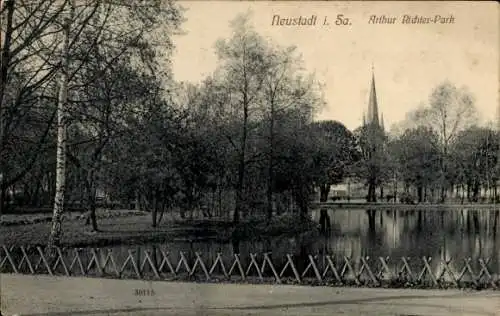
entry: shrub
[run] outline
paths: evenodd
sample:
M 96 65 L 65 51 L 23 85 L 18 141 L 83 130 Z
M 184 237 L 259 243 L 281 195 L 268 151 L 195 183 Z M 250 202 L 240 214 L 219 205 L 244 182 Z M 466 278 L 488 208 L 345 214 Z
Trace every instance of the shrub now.
M 415 198 L 412 194 L 405 192 L 404 192 L 400 194 L 400 203 L 407 204 L 415 204 Z
M 319 234 L 319 224 L 308 218 L 301 218 L 296 214 L 285 214 L 279 216 L 273 217 L 269 223 L 268 223 L 266 218 L 262 216 L 253 216 L 239 223 L 235 228 L 232 234 L 233 238 L 242 239 L 259 239 L 260 237 L 281 236 L 296 236 L 307 231 L 314 234 Z

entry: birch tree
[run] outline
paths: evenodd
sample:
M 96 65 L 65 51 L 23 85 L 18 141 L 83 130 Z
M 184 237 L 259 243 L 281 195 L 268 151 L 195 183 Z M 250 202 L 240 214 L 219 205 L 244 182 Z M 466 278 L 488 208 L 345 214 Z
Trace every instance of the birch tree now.
M 64 31 L 64 39 L 61 51 L 61 70 L 59 88 L 59 93 L 57 105 L 57 144 L 56 167 L 56 185 L 51 229 L 48 243 L 49 249 L 55 246 L 59 246 L 61 238 L 62 214 L 64 209 L 64 205 L 66 178 L 66 154 L 67 116 L 68 82 L 69 62 L 69 53 L 70 33 L 74 16 L 74 3 L 71 1 L 67 7 L 68 12 L 64 19 L 63 25 Z
M 110 141 L 119 139 L 128 127 L 125 118 L 131 113 L 140 113 L 147 109 L 149 103 L 165 97 L 163 88 L 161 93 L 153 92 L 157 97 L 151 98 L 153 91 L 170 80 L 169 56 L 172 49 L 171 35 L 179 26 L 182 19 L 179 8 L 171 1 L 153 1 L 145 3 L 137 1 L 96 1 L 84 4 L 79 8 L 75 23 L 86 26 L 72 32 L 71 37 L 75 43 L 70 53 L 73 65 L 69 79 L 71 83 L 70 91 L 73 98 L 69 99 L 67 112 L 68 118 L 67 127 L 83 138 L 78 140 L 84 146 L 74 146 L 70 144 L 70 160 L 81 171 L 87 212 L 87 223 L 92 225 L 92 231 L 97 231 L 96 208 L 97 175 L 104 159 L 104 152 Z M 91 14 L 84 12 L 93 9 Z

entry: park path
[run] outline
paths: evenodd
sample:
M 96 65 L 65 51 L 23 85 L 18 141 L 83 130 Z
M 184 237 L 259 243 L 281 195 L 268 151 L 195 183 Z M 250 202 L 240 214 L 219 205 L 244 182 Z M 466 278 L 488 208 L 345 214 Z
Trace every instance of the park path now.
M 201 284 L 193 283 L 66 277 L 58 277 L 9 274 L 0 274 L 2 316 L 19 315 L 100 315 L 249 315 L 424 315 L 465 315 L 469 316 L 482 315 L 500 315 L 500 291 L 422 290 L 316 287 L 276 285 Z M 154 290 L 154 296 L 135 296 L 135 289 Z

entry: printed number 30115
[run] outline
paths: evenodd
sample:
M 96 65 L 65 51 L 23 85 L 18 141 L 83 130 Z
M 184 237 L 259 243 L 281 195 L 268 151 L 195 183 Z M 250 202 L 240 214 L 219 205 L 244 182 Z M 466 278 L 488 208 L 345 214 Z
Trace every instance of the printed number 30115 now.
M 134 295 L 137 296 L 154 296 L 155 294 L 154 290 L 152 289 L 135 289 L 134 291 Z

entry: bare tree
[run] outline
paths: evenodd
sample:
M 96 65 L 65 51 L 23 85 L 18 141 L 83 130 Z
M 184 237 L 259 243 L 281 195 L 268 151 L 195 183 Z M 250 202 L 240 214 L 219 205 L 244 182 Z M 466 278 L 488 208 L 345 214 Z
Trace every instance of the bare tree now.
M 440 152 L 440 175 L 441 201 L 444 201 L 449 183 L 447 176 L 449 167 L 448 162 L 449 150 L 451 142 L 455 139 L 460 132 L 475 124 L 477 120 L 477 112 L 474 103 L 474 98 L 470 92 L 464 87 L 459 89 L 449 81 L 444 82 L 435 87 L 430 96 L 428 106 L 421 106 L 415 111 L 409 113 L 408 118 L 412 120 L 414 125 L 428 127 L 437 133 L 439 142 Z
M 315 88 L 315 82 L 312 77 L 304 78 L 303 73 L 302 59 L 296 52 L 296 47 L 288 47 L 284 48 L 278 47 L 270 47 L 269 51 L 266 55 L 266 66 L 263 83 L 261 105 L 262 103 L 262 114 L 264 122 L 266 122 L 268 131 L 266 136 L 267 150 L 267 186 L 266 190 L 267 210 L 267 218 L 270 222 L 273 212 L 274 172 L 275 165 L 279 163 L 276 156 L 280 154 L 275 152 L 276 142 L 280 132 L 280 128 L 286 120 L 287 114 L 293 112 L 297 114 L 312 118 L 312 113 L 322 105 L 322 100 Z
M 438 133 L 441 146 L 440 176 L 441 180 L 441 199 L 442 203 L 446 199 L 447 181 L 446 176 L 448 169 L 448 165 L 447 161 L 450 144 L 459 133 L 475 123 L 476 115 L 476 110 L 474 106 L 474 98 L 465 88 L 459 89 L 449 82 L 444 82 L 436 87 L 431 94 L 429 101 L 430 107 L 425 114 L 429 125 Z
M 231 91 L 232 101 L 231 105 L 234 106 L 234 110 L 241 119 L 241 132 L 237 141 L 232 143 L 237 147 L 238 155 L 238 165 L 236 191 L 236 203 L 233 218 L 233 222 L 239 222 L 244 200 L 243 192 L 246 174 L 249 127 L 252 111 L 256 106 L 261 88 L 264 80 L 265 58 L 266 49 L 264 40 L 255 32 L 249 24 L 249 15 L 243 15 L 233 20 L 232 25 L 234 30 L 233 37 L 229 40 L 220 40 L 217 44 L 217 50 L 219 57 L 223 64 L 220 69 L 221 74 L 226 78 L 226 86 Z
M 72 0 L 67 7 L 67 16 L 64 17 L 64 39 L 61 51 L 61 69 L 58 100 L 57 113 L 58 118 L 57 123 L 57 145 L 56 168 L 56 184 L 53 213 L 51 230 L 48 243 L 49 249 L 54 246 L 59 246 L 61 237 L 62 215 L 64 208 L 64 204 L 66 180 L 66 160 L 67 110 L 68 89 L 69 53 L 70 33 L 74 16 L 74 4 Z

